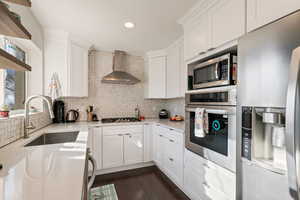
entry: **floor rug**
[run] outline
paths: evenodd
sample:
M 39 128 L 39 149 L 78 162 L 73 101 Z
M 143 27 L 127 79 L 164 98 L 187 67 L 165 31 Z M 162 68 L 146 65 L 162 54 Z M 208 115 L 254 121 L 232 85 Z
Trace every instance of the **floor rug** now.
M 118 200 L 117 194 L 116 191 L 114 184 L 109 184 L 111 185 L 106 185 L 99 187 L 92 188 L 90 192 L 89 199 L 90 200 Z

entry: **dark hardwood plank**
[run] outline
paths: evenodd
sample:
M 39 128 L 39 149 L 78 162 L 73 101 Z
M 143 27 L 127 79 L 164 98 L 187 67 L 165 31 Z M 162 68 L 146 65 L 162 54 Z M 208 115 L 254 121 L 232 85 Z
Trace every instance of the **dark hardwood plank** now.
M 97 176 L 95 180 L 94 186 L 100 186 L 108 184 L 115 184 L 119 200 L 190 200 L 175 184 L 156 167 L 148 167 L 144 168 L 131 170 L 115 173 Z

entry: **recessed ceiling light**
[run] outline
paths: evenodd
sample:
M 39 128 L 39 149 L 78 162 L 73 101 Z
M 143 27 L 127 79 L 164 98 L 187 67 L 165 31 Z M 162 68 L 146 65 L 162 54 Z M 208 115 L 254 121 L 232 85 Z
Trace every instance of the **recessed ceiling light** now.
M 130 29 L 134 28 L 135 26 L 136 25 L 132 22 L 128 22 L 124 23 L 125 28 Z

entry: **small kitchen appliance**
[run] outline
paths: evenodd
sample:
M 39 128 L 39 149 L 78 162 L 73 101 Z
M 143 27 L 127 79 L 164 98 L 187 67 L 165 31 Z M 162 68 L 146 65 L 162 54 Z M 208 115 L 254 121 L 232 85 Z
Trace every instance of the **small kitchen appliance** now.
M 195 90 L 203 88 L 207 88 L 223 86 L 234 85 L 236 84 L 237 76 L 236 77 L 237 71 L 237 57 L 234 53 L 229 53 L 224 55 L 216 57 L 215 58 L 203 61 L 197 61 L 188 65 L 188 70 L 189 90 Z
M 79 112 L 76 110 L 69 110 L 67 113 L 66 118 L 66 122 L 76 122 L 78 120 L 79 116 Z
M 162 109 L 161 111 L 160 109 L 159 115 L 159 119 L 168 119 L 169 117 L 169 113 L 166 109 Z
M 53 123 L 64 123 L 65 121 L 65 103 L 61 100 L 55 100 L 53 104 L 53 111 L 55 118 L 54 116 Z

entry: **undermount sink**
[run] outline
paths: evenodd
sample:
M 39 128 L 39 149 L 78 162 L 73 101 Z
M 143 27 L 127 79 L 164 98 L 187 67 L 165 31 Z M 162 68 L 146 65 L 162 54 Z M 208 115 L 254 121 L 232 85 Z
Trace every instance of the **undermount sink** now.
M 59 133 L 46 133 L 40 136 L 29 143 L 25 145 L 25 147 L 34 146 L 46 145 L 51 144 L 67 143 L 71 142 L 75 142 L 79 133 L 80 132 L 63 132 Z

